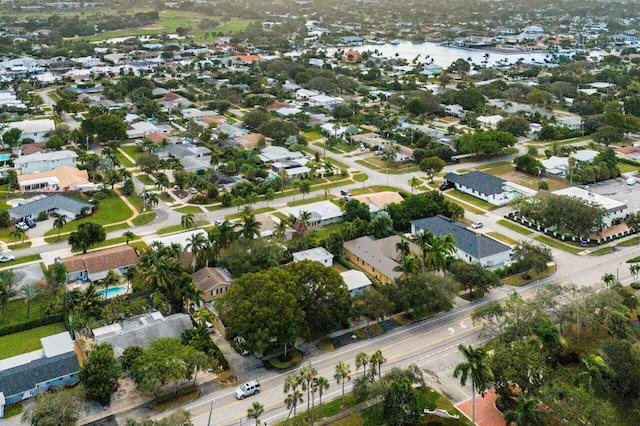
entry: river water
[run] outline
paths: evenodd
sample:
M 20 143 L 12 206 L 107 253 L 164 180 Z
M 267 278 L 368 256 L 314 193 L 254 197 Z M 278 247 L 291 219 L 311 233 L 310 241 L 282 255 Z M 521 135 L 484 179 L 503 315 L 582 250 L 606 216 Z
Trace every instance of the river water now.
M 488 65 L 499 65 L 514 64 L 522 57 L 523 63 L 542 62 L 551 58 L 551 54 L 539 52 L 532 53 L 515 51 L 515 52 L 503 53 L 474 49 L 469 49 L 444 46 L 431 42 L 416 43 L 407 41 L 403 41 L 396 45 L 387 44 L 381 45 L 366 45 L 351 47 L 355 50 L 362 52 L 366 51 L 377 52 L 388 58 L 399 57 L 407 60 L 410 62 L 420 54 L 419 60 L 424 63 L 432 58 L 434 63 L 445 68 L 449 67 L 452 63 L 461 58 L 478 65 L 484 65 L 485 59 Z M 488 53 L 489 57 L 485 57 Z

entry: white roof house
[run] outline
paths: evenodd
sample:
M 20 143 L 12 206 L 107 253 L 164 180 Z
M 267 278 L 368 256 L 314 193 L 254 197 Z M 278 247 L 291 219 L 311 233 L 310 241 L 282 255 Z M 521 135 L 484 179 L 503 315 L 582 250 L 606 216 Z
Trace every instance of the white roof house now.
M 500 122 L 504 118 L 500 115 L 491 115 L 489 116 L 479 116 L 478 115 L 477 120 L 481 125 L 492 129 L 496 129 L 497 127 L 498 122 Z
M 310 104 L 315 106 L 329 108 L 334 106 L 340 104 L 344 103 L 344 99 L 340 97 L 334 97 L 321 94 L 321 95 L 314 96 L 309 98 Z
M 126 132 L 129 139 L 141 138 L 150 134 L 161 131 L 156 125 L 147 121 L 142 121 L 131 124 L 131 129 L 127 130 Z
M 259 158 L 264 162 L 269 162 L 291 160 L 299 159 L 305 157 L 302 153 L 298 151 L 294 152 L 284 147 L 276 146 L 268 146 L 262 149 L 260 152 Z
M 296 91 L 295 95 L 297 99 L 302 100 L 309 100 L 309 98 L 319 95 L 320 93 L 316 91 L 305 89 L 300 89 Z
M 334 256 L 323 247 L 317 247 L 311 249 L 293 253 L 293 261 L 298 262 L 304 260 L 309 260 L 318 262 L 326 266 L 332 266 Z
M 343 213 L 340 207 L 329 201 L 321 201 L 319 202 L 293 207 L 286 208 L 286 214 L 299 218 L 302 212 L 307 212 L 311 213 L 311 218 L 309 222 L 311 226 L 317 226 L 324 225 L 341 221 Z
M 340 273 L 347 287 L 350 296 L 353 296 L 371 287 L 372 281 L 362 271 L 354 270 L 348 270 Z

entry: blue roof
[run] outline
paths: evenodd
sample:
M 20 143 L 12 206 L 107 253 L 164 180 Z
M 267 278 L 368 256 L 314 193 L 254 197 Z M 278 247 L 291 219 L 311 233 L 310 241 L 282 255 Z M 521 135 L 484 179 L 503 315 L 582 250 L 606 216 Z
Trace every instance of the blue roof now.
M 55 379 L 70 374 L 75 373 L 79 371 L 79 363 L 75 352 L 68 352 L 49 358 L 40 358 L 29 363 L 17 366 L 0 372 L 0 392 L 4 393 L 5 397 L 15 395 L 34 388 L 39 383 Z
M 456 222 L 446 217 L 440 215 L 438 216 L 410 221 L 418 233 L 426 229 L 437 237 L 449 234 L 453 236 L 456 242 L 456 247 L 460 250 L 477 259 L 481 259 L 496 254 L 511 250 L 511 247 L 504 244 L 483 234 L 475 232 L 467 228 L 467 225 L 461 222 Z

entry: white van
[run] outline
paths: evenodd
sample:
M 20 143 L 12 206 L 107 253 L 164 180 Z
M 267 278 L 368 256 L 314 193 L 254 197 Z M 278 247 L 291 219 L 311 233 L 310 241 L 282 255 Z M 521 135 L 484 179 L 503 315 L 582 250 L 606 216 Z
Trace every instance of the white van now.
M 260 384 L 257 380 L 253 380 L 243 384 L 235 390 L 235 395 L 238 400 L 244 399 L 246 397 L 258 394 L 260 391 Z

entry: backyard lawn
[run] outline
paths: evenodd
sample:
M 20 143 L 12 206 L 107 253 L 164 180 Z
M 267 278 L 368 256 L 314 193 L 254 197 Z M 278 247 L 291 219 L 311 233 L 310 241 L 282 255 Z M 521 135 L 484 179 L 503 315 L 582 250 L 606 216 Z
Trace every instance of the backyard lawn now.
M 31 320 L 40 318 L 44 316 L 45 304 L 46 306 L 48 300 L 46 296 L 39 296 L 32 299 L 30 317 L 27 317 L 27 305 L 23 299 L 9 301 L 4 308 L 4 313 L 0 314 L 0 327 L 22 323 Z
M 40 338 L 48 336 L 66 331 L 63 323 L 56 323 L 40 327 L 29 330 L 0 337 L 0 359 L 3 359 L 29 352 L 37 350 L 41 348 Z

